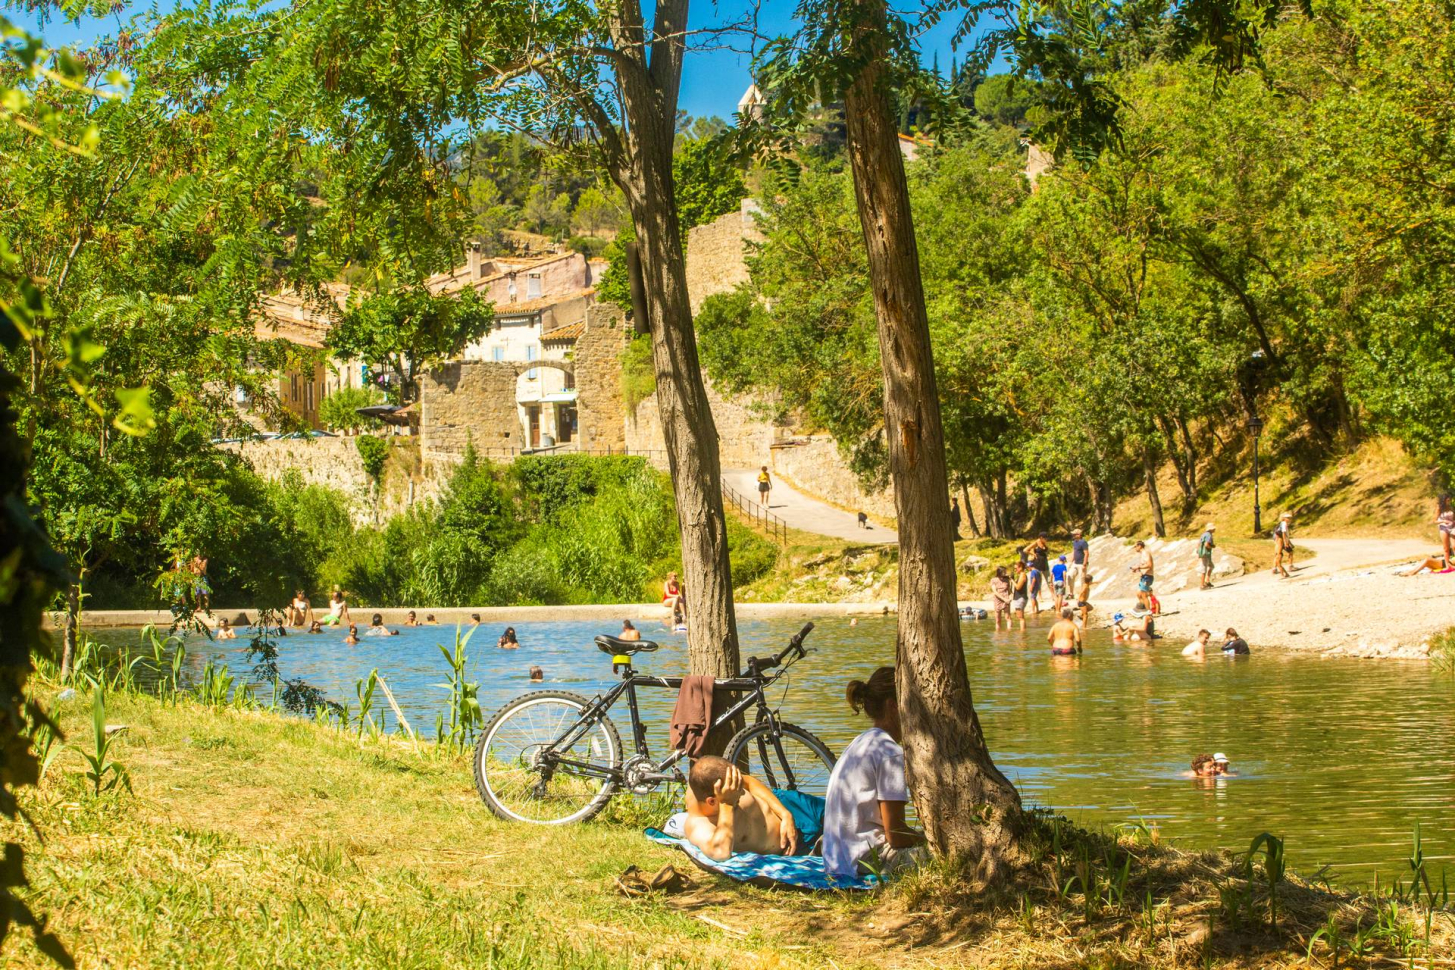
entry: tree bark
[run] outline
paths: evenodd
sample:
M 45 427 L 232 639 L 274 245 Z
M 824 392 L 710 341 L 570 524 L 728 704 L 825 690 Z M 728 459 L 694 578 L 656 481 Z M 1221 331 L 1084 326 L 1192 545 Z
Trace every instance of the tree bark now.
M 73 582 L 68 585 L 66 600 L 66 615 L 64 621 L 60 670 L 60 679 L 63 684 L 69 680 L 80 628 L 80 587 L 78 582 Z
M 992 761 L 973 704 L 957 612 L 955 567 L 950 525 L 945 451 L 928 324 L 905 175 L 884 68 L 889 24 L 883 0 L 847 0 L 838 8 L 842 20 L 852 23 L 856 74 L 845 95 L 848 149 L 875 304 L 884 379 L 885 426 L 895 493 L 900 548 L 897 689 L 909 783 L 930 844 L 938 854 L 961 856 L 974 861 L 979 879 L 997 879 L 1018 853 L 1017 835 L 1023 820 L 1020 795 Z
M 982 533 L 974 515 L 968 484 L 962 477 L 959 482 L 962 504 L 965 511 L 965 517 L 971 536 L 979 538 Z
M 1092 502 L 1092 511 L 1093 515 L 1092 528 L 1092 534 L 1106 534 L 1112 531 L 1112 517 L 1113 509 L 1111 487 L 1104 481 L 1096 479 L 1088 474 L 1087 479 L 1088 487 Z
M 1150 505 L 1155 534 L 1159 537 L 1165 537 L 1166 529 L 1162 505 L 1158 491 L 1156 479 L 1157 465 L 1153 450 L 1146 446 L 1143 450 L 1143 465 L 1145 486 Z
M 1185 450 L 1185 460 L 1187 467 L 1187 473 L 1192 492 L 1195 505 L 1198 487 L 1197 464 L 1199 453 L 1194 441 L 1187 421 L 1181 417 L 1177 417 L 1176 422 L 1180 432 L 1183 446 Z
M 1159 417 L 1157 421 L 1169 457 L 1174 467 L 1182 497 L 1184 513 L 1189 515 L 1196 505 L 1197 496 L 1195 481 L 1195 469 L 1191 468 L 1187 455 L 1182 452 L 1174 435 L 1172 422 L 1164 417 Z
M 688 5 L 687 0 L 662 0 L 656 4 L 652 43 L 645 43 L 639 3 L 631 0 L 602 9 L 618 42 L 617 74 L 625 117 L 620 131 L 613 126 L 603 145 L 609 172 L 627 199 L 637 239 L 645 306 L 652 340 L 658 404 L 675 496 L 682 544 L 685 604 L 688 617 L 689 669 L 694 674 L 730 677 L 739 673 L 739 654 L 722 493 L 718 438 L 701 373 L 685 276 L 685 261 L 672 172 L 677 103 Z M 720 750 L 728 739 L 728 727 L 708 737 L 709 750 Z

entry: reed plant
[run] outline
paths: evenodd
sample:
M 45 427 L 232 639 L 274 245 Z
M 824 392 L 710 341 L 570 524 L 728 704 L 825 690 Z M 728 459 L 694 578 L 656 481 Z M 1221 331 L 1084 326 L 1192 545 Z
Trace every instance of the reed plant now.
M 445 713 L 437 719 L 437 742 L 440 747 L 452 752 L 463 752 L 473 741 L 475 732 L 484 722 L 478 699 L 478 683 L 466 680 L 466 667 L 468 662 L 467 645 L 477 627 L 466 633 L 457 626 L 453 651 L 442 644 L 438 645 L 450 668 L 447 683 L 433 685 L 450 692 Z
M 378 672 L 376 667 L 370 673 L 367 678 L 356 680 L 356 693 L 359 703 L 357 718 L 358 735 L 362 739 L 367 731 L 371 737 L 376 737 L 378 733 L 378 728 L 373 719 L 372 712 L 374 705 L 374 699 L 378 684 Z
M 132 791 L 130 776 L 125 768 L 110 756 L 114 740 L 106 728 L 106 688 L 104 679 L 92 680 L 93 692 L 92 715 L 91 725 L 94 737 L 94 753 L 81 751 L 89 767 L 85 777 L 93 783 L 93 794 L 97 796 L 124 787 L 128 792 Z

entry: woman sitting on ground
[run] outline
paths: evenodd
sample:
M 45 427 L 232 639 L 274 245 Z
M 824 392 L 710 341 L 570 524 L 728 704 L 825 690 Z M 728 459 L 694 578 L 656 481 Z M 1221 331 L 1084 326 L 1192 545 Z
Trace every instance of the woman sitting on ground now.
M 516 637 L 516 633 L 513 627 L 507 627 L 499 639 L 497 645 L 499 649 L 518 649 L 520 645 Z
M 641 635 L 629 619 L 623 621 L 622 629 L 618 637 L 619 640 L 635 642 L 641 640 Z
M 865 711 L 874 724 L 852 741 L 835 764 L 827 786 L 822 855 L 829 874 L 852 876 L 873 872 L 883 875 L 920 865 L 928 858 L 923 834 L 910 828 L 905 820 L 905 808 L 908 801 L 903 750 L 900 745 L 901 728 L 896 695 L 894 667 L 878 668 L 868 681 L 850 681 L 845 695 L 854 712 Z

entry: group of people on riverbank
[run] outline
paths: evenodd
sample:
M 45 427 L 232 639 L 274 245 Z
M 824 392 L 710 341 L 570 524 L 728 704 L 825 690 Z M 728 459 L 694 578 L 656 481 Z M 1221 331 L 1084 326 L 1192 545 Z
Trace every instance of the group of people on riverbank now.
M 1091 610 L 1090 591 L 1094 578 L 1090 572 L 1090 547 L 1080 528 L 1072 531 L 1071 553 L 1059 555 L 1053 565 L 1050 561 L 1050 548 L 1047 533 L 1040 533 L 1035 540 L 1020 549 L 1018 558 L 1009 571 L 1003 566 L 997 567 L 990 582 L 991 602 L 996 629 L 1011 629 L 1013 620 L 1018 620 L 1020 629 L 1025 630 L 1027 607 L 1037 618 L 1041 611 L 1040 595 L 1048 587 L 1053 593 L 1053 610 L 1061 616 L 1061 621 L 1070 621 L 1077 612 L 1084 627 Z

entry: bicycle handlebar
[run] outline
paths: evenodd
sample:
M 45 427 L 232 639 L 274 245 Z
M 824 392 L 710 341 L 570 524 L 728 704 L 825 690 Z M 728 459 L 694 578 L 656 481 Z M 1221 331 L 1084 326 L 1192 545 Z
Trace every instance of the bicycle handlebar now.
M 802 645 L 803 640 L 814 628 L 814 624 L 810 621 L 795 635 L 791 638 L 787 647 L 774 657 L 765 659 L 749 658 L 747 666 L 750 673 L 755 672 L 760 673 L 780 666 L 789 654 L 797 652 L 799 659 L 805 654 Z

